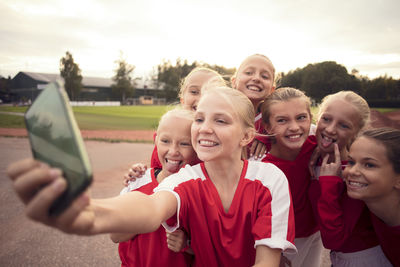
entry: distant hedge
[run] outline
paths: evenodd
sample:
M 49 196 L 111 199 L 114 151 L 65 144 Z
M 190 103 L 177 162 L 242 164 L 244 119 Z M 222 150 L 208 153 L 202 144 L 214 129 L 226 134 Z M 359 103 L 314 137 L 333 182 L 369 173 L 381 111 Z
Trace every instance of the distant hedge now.
M 370 107 L 373 108 L 400 108 L 400 99 L 396 100 L 390 100 L 378 99 L 376 100 L 369 100 L 367 101 Z

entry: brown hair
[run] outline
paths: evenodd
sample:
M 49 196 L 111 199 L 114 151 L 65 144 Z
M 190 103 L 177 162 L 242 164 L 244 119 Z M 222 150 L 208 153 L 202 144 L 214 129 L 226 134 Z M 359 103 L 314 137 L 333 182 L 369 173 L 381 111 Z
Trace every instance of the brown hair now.
M 297 89 L 289 87 L 284 87 L 276 90 L 268 96 L 266 98 L 262 104 L 261 104 L 260 108 L 262 115 L 262 119 L 264 123 L 264 124 L 269 125 L 270 123 L 269 119 L 271 115 L 270 111 L 270 107 L 274 104 L 280 102 L 286 102 L 293 99 L 299 98 L 303 99 L 306 104 L 308 113 L 309 113 L 311 119 L 311 102 L 309 97 L 304 94 L 305 93 Z
M 386 149 L 386 153 L 387 157 L 392 164 L 394 172 L 400 175 L 400 130 L 392 128 L 377 128 L 371 129 L 362 132 L 360 136 L 370 138 L 382 144 Z

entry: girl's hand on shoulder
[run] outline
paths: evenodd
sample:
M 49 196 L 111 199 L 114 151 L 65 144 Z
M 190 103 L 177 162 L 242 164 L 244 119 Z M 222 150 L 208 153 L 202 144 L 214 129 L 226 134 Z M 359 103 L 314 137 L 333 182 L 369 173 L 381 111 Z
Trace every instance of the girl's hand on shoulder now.
M 54 201 L 66 190 L 67 184 L 59 169 L 51 168 L 47 165 L 33 159 L 26 159 L 10 165 L 7 170 L 8 175 L 12 181 L 14 190 L 25 205 L 25 213 L 31 219 L 59 229 L 65 232 L 86 233 L 93 226 L 94 218 L 94 212 L 83 212 L 89 204 L 89 198 L 86 193 L 76 199 L 67 210 L 57 217 L 49 216 L 49 210 Z
M 341 162 L 340 153 L 338 147 L 338 146 L 335 142 L 334 147 L 334 155 L 335 153 L 334 161 L 328 164 L 329 154 L 325 155 L 322 162 L 320 176 L 336 176 L 341 177 L 342 166 Z
M 145 164 L 141 163 L 137 163 L 132 165 L 127 174 L 125 174 L 123 180 L 123 185 L 127 187 L 130 181 L 134 181 L 138 178 L 141 178 L 145 173 L 147 169 L 147 167 Z
M 252 144 L 250 148 L 250 157 L 253 156 L 256 160 L 262 158 L 266 151 L 266 145 L 260 141 L 256 139 L 254 139 Z
M 316 147 L 313 152 L 310 158 L 310 160 L 308 166 L 308 167 L 311 177 L 312 180 L 317 180 L 318 178 L 317 176 L 316 178 L 315 168 L 318 160 L 321 155 L 320 151 L 318 147 Z
M 171 233 L 168 233 L 167 231 L 167 244 L 169 249 L 175 252 L 179 252 L 187 246 L 187 240 L 186 235 L 182 230 L 178 229 L 177 230 Z

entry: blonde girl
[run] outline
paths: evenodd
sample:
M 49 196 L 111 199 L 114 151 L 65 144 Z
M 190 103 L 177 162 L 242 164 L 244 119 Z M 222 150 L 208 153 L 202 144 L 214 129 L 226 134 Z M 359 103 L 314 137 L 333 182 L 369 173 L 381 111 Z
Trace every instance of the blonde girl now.
M 325 247 L 331 250 L 330 257 L 333 266 L 387 266 L 388 262 L 382 252 L 371 222 L 368 209 L 362 201 L 349 198 L 346 192 L 346 187 L 343 181 L 341 171 L 347 164 L 348 156 L 348 148 L 357 135 L 368 124 L 370 112 L 368 104 L 362 97 L 351 91 L 342 91 L 324 98 L 320 106 L 317 122 L 316 137 L 321 155 L 316 174 L 317 179 L 312 182 L 309 193 L 317 216 L 323 243 Z
M 294 237 L 294 220 L 287 180 L 282 172 L 275 165 L 258 162 L 249 162 L 241 159 L 241 150 L 254 138 L 254 110 L 250 100 L 239 91 L 224 87 L 208 89 L 202 97 L 197 108 L 191 130 L 192 144 L 198 156 L 204 162 L 192 167 L 188 165 L 166 179 L 155 189 L 155 193 L 149 196 L 136 191 L 110 199 L 98 199 L 89 201 L 89 197 L 85 195 L 76 200 L 70 208 L 57 218 L 48 217 L 48 207 L 64 189 L 66 185 L 59 171 L 42 166 L 37 161 L 29 160 L 18 162 L 9 167 L 8 174 L 14 182 L 14 188 L 27 205 L 25 213 L 33 219 L 69 233 L 88 235 L 115 232 L 140 234 L 154 231 L 162 224 L 169 231 L 181 227 L 187 231 L 192 241 L 192 248 L 195 254 L 194 266 L 279 266 L 281 252 L 286 250 L 297 251 L 292 242 Z M 44 186 L 39 192 L 35 193 L 38 186 Z
M 360 135 L 350 147 L 348 163 L 343 173 L 347 187 L 347 194 L 352 198 L 361 200 L 365 202 L 371 212 L 372 221 L 383 251 L 387 257 L 394 266 L 400 266 L 400 248 L 398 244 L 400 237 L 400 130 L 389 128 L 378 128 L 365 131 Z
M 321 240 L 316 220 L 314 216 L 311 204 L 308 197 L 308 193 L 310 182 L 310 173 L 308 169 L 308 162 L 316 146 L 316 141 L 315 136 L 309 136 L 311 121 L 311 100 L 302 92 L 294 88 L 279 88 L 269 95 L 261 105 L 262 118 L 267 132 L 271 140 L 271 149 L 261 161 L 266 162 L 273 163 L 284 172 L 288 180 L 294 207 L 295 225 L 295 244 L 298 250 L 298 254 L 284 254 L 292 267 L 298 266 L 319 267 L 320 263 L 322 248 Z
M 265 135 L 264 127 L 262 125 L 262 115 L 259 108 L 261 103 L 267 96 L 273 92 L 275 88 L 274 83 L 275 73 L 275 69 L 270 59 L 262 54 L 255 54 L 248 57 L 242 62 L 234 75 L 232 76 L 231 81 L 232 87 L 242 92 L 249 98 L 252 103 L 255 114 L 255 119 L 254 117 L 256 132 L 262 135 Z M 249 157 L 253 156 L 257 159 L 261 158 L 270 146 L 268 138 L 261 136 L 256 136 L 255 140 L 249 146 Z
M 187 110 L 180 108 L 176 108 L 167 112 L 161 118 L 157 130 L 156 144 L 158 148 L 158 157 L 161 161 L 162 169 L 148 169 L 142 178 L 130 183 L 120 194 L 124 194 L 133 191 L 138 191 L 148 195 L 168 176 L 179 171 L 179 169 L 187 164 L 193 164 L 197 157 L 191 144 L 191 135 L 190 130 L 194 115 L 193 111 Z M 160 226 L 155 232 L 133 236 L 125 233 L 120 234 L 114 233 L 109 236 L 114 242 L 119 243 L 119 253 L 122 265 L 123 266 L 190 266 L 191 261 L 191 257 L 182 253 L 175 253 L 168 248 L 165 229 Z
M 196 67 L 183 79 L 180 87 L 179 96 L 181 105 L 185 109 L 192 110 L 196 110 L 197 105 L 201 95 L 201 90 L 203 86 L 209 83 L 221 85 L 221 86 L 225 85 L 225 82 L 221 75 L 220 75 L 215 71 L 211 69 L 204 67 Z M 124 180 L 124 184 L 127 184 L 129 180 L 133 178 L 138 177 L 143 174 L 146 168 L 142 165 L 134 165 L 130 171 L 131 175 L 130 177 L 129 174 L 125 175 Z M 157 146 L 155 146 L 152 155 L 150 164 L 151 168 L 160 169 L 162 167 L 157 155 Z

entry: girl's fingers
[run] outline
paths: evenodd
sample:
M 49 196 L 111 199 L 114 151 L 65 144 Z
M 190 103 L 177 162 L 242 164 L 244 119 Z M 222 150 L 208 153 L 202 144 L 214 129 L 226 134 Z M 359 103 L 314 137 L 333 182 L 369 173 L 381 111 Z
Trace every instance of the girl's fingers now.
M 329 155 L 330 154 L 326 154 L 323 158 L 322 162 L 322 166 L 326 166 L 328 161 Z
M 250 148 L 249 155 L 250 157 L 254 155 L 255 153 L 256 148 L 257 146 L 257 142 L 259 141 L 255 140 L 254 140 Z
M 51 220 L 49 217 L 49 211 L 50 207 L 54 202 L 62 193 L 66 189 L 67 185 L 65 179 L 59 177 L 50 184 L 42 188 L 32 199 L 26 206 L 26 212 L 27 216 L 36 221 L 42 222 L 46 224 L 49 224 Z
M 46 167 L 44 168 L 37 168 L 31 169 L 27 172 L 26 172 L 15 178 L 13 186 L 16 192 L 25 204 L 29 202 L 37 193 L 41 188 L 50 183 L 61 177 L 61 170 L 57 169 L 52 168 L 52 169 Z
M 35 168 L 41 167 L 41 163 L 31 158 L 28 158 L 23 160 L 10 164 L 7 169 L 7 175 L 11 178 L 9 179 L 14 180 L 16 179 L 21 175 Z
M 340 153 L 337 143 L 334 143 L 334 149 L 335 157 L 335 161 L 336 163 L 340 163 L 341 162 Z

